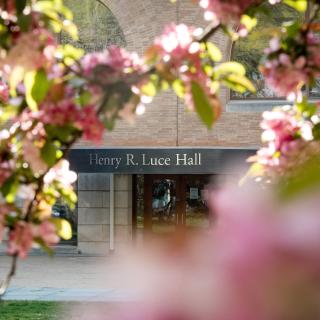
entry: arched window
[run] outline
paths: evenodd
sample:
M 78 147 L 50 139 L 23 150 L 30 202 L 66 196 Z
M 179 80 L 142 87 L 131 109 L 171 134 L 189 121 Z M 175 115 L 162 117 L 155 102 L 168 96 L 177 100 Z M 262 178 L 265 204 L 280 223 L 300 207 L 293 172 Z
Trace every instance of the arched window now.
M 99 51 L 112 44 L 124 47 L 126 44 L 123 32 L 116 18 L 106 5 L 99 1 L 95 0 L 64 0 L 65 5 L 72 9 L 74 16 L 74 22 L 77 26 L 79 31 L 79 40 L 75 42 L 68 36 L 64 33 L 61 34 L 61 43 L 70 43 L 85 50 L 86 52 Z
M 271 14 L 260 13 L 258 16 L 258 24 L 254 30 L 250 33 L 248 37 L 241 39 L 234 44 L 232 55 L 232 59 L 245 65 L 247 71 L 247 75 L 253 82 L 257 90 L 257 92 L 253 94 L 249 92 L 242 94 L 232 91 L 231 92 L 231 99 L 268 99 L 275 98 L 275 94 L 266 84 L 258 68 L 259 63 L 263 55 L 263 50 L 269 46 L 269 42 L 271 38 L 277 31 L 279 27 L 285 22 L 294 19 L 304 20 L 304 14 L 299 13 L 293 9 L 283 4 L 279 4 L 274 6 L 266 3 L 263 8 L 267 11 L 271 11 Z

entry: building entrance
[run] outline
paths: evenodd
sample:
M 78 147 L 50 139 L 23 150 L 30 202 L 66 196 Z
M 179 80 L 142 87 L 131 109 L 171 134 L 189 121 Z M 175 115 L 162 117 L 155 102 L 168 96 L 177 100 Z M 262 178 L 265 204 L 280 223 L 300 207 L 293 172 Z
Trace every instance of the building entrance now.
M 180 231 L 194 231 L 208 227 L 210 219 L 208 209 L 204 197 L 204 190 L 209 181 L 210 175 L 136 175 L 134 181 L 135 187 L 134 218 L 135 231 L 137 236 L 146 235 L 155 235 L 161 237 L 165 237 L 175 234 Z

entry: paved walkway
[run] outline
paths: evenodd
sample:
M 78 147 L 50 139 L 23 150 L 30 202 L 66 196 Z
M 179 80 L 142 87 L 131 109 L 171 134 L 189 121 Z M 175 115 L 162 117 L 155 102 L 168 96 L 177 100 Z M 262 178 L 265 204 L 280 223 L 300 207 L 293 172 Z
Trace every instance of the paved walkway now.
M 117 302 L 132 301 L 136 299 L 137 295 L 134 289 L 129 288 L 128 282 L 125 275 L 128 271 L 120 270 L 121 268 L 117 257 L 113 256 L 105 258 L 93 257 L 80 257 L 57 256 L 52 258 L 45 256 L 32 256 L 25 260 L 20 260 L 19 262 L 16 276 L 12 280 L 10 287 L 4 298 L 6 300 L 30 300 L 53 301 Z M 10 264 L 10 258 L 4 256 L 0 256 L 0 278 L 2 279 L 8 271 Z
M 17 300 L 40 301 L 61 301 L 84 302 L 127 302 L 135 300 L 135 295 L 131 292 L 123 290 L 115 289 L 90 289 L 68 288 L 52 288 L 40 287 L 36 288 L 16 287 L 10 287 L 8 291 L 3 300 Z

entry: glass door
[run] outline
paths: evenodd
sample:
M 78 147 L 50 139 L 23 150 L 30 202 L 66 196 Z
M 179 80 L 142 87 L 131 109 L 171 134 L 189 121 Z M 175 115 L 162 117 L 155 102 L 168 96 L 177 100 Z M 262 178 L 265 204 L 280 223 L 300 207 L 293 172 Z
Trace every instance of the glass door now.
M 144 228 L 145 232 L 154 234 L 160 236 L 164 236 L 176 233 L 184 223 L 185 211 L 185 197 L 183 177 L 176 175 L 145 175 L 144 180 Z
M 134 197 L 133 216 L 134 236 L 137 243 L 144 242 L 146 236 L 150 235 L 157 238 L 170 238 L 170 236 L 181 239 L 186 235 L 193 234 L 208 228 L 211 220 L 204 195 L 205 191 L 210 179 L 210 175 L 136 175 L 134 178 Z
M 209 227 L 210 221 L 210 216 L 205 197 L 205 191 L 208 184 L 209 184 L 210 176 L 206 175 L 188 175 L 186 178 L 185 190 L 186 194 L 186 206 L 185 225 L 188 230 L 200 231 L 204 229 Z

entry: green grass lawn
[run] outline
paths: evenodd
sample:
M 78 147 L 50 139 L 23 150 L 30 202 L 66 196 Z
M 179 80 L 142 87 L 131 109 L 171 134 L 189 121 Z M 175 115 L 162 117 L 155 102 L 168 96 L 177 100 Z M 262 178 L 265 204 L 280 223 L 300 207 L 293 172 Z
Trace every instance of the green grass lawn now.
M 0 320 L 47 320 L 64 319 L 63 315 L 65 314 L 64 309 L 65 305 L 62 303 L 53 302 L 27 301 L 0 301 Z

